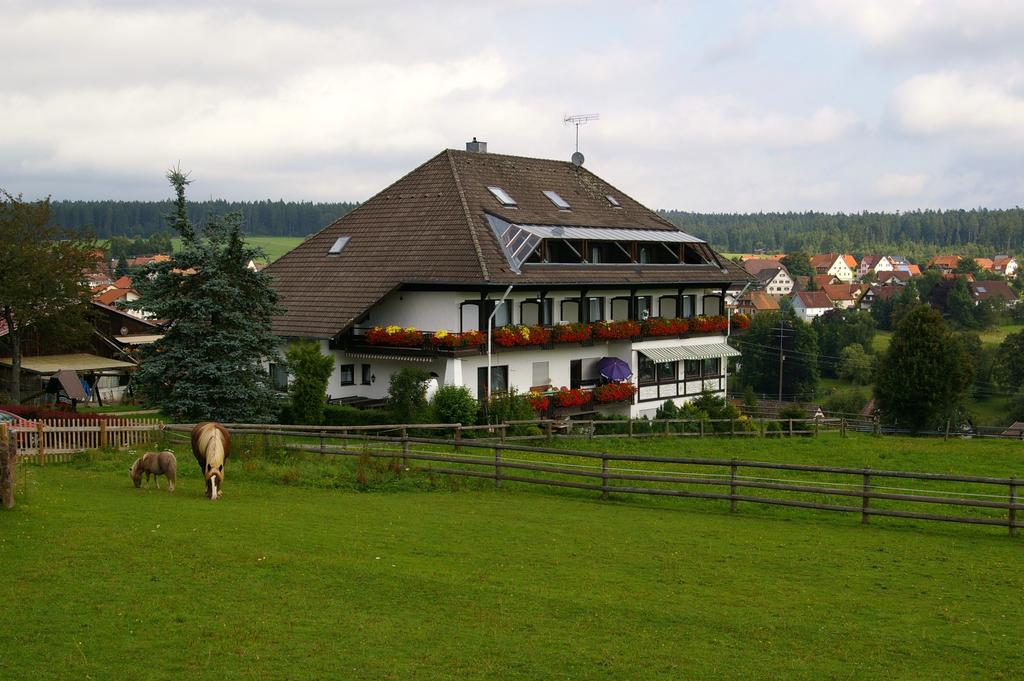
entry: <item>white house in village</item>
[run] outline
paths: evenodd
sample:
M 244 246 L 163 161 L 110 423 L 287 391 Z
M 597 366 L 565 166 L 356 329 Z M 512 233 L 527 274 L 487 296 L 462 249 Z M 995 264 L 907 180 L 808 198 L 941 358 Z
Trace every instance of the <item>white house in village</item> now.
M 832 301 L 824 291 L 817 290 L 815 291 L 800 291 L 793 294 L 792 303 L 794 311 L 798 317 L 804 321 L 809 322 L 815 318 L 822 315 L 836 307 Z
M 831 253 L 811 256 L 810 263 L 816 274 L 823 275 L 829 275 L 843 282 L 849 283 L 854 280 L 855 274 L 848 264 L 844 255 L 837 253 Z
M 872 254 L 863 256 L 857 270 L 857 277 L 862 278 L 871 273 L 877 274 L 886 271 L 893 271 L 894 267 L 892 262 L 887 256 L 883 255 Z
M 783 267 L 762 269 L 757 275 L 757 285 L 770 295 L 778 297 L 789 295 L 793 291 L 794 283 L 787 270 Z
M 465 151 L 442 151 L 268 267 L 286 312 L 274 320 L 275 333 L 285 338 L 316 338 L 336 362 L 327 392 L 335 400 L 377 399 L 386 395 L 391 375 L 404 367 L 419 366 L 435 374 L 440 384 L 463 385 L 479 398 L 508 388 L 545 393 L 555 402 L 561 387 L 586 394 L 587 406 L 564 407 L 562 413 L 593 409 L 635 416 L 651 415 L 667 399 L 685 402 L 705 389 L 725 393 L 728 357 L 740 354 L 726 343 L 728 324 L 723 298 L 729 288 L 751 281 L 741 268 L 583 167 L 565 162 L 486 153 L 486 144 L 473 141 Z M 624 362 L 637 392 L 619 401 L 597 402 L 613 394 L 597 365 L 608 357 Z

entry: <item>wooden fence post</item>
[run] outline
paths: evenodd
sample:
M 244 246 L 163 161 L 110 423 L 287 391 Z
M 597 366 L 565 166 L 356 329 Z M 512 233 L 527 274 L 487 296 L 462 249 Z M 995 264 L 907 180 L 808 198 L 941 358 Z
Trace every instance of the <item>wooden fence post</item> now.
M 0 449 L 0 503 L 5 508 L 12 508 L 14 504 L 14 490 L 16 479 L 16 469 L 18 458 L 17 438 L 14 433 L 8 433 L 6 428 L 4 428 L 5 439 L 3 445 Z
M 879 436 L 881 435 L 880 419 L 877 414 L 873 416 L 873 427 L 874 435 Z
M 765 437 L 765 418 L 761 416 L 760 421 L 760 437 L 763 438 Z
M 408 434 L 408 430 L 404 425 L 401 430 L 402 448 L 403 466 L 407 466 L 408 464 L 409 447 Z
M 791 417 L 788 421 L 788 423 L 789 437 L 793 437 L 794 433 L 793 423 L 793 419 Z
M 1009 535 L 1012 537 L 1017 535 L 1016 518 L 1016 509 L 1010 508 L 1008 511 L 1008 515 Z M 1009 502 L 1011 506 L 1017 503 L 1017 479 L 1012 477 L 1009 486 Z
M 321 430 L 319 432 L 320 452 L 322 458 L 325 454 L 325 431 Z
M 588 439 L 593 439 L 596 427 L 593 420 L 590 420 L 587 431 L 588 435 Z
M 269 451 L 269 430 L 267 426 L 263 426 L 262 431 L 263 455 L 266 456 Z
M 841 437 L 847 437 L 847 422 L 844 416 L 841 420 L 840 427 Z
M 608 460 L 607 456 L 602 456 L 602 499 L 607 500 L 609 495 L 608 486 Z
M 507 434 L 507 429 L 508 423 L 502 423 L 499 428 L 499 441 L 504 442 L 506 438 Z
M 951 419 L 947 418 L 945 429 L 944 438 L 944 440 L 948 441 L 950 432 Z
M 864 473 L 863 478 L 862 509 L 862 524 L 869 524 L 869 516 L 868 511 L 869 505 L 870 477 L 870 473 Z
M 456 427 L 454 434 L 454 448 L 455 452 L 459 452 L 460 450 L 462 435 L 462 428 L 461 424 Z
M 628 420 L 628 437 L 633 439 L 634 435 L 634 431 L 633 420 L 631 416 Z
M 495 471 L 495 489 L 501 489 L 501 447 L 497 445 L 494 449 Z
M 37 422 L 38 454 L 38 465 L 45 465 L 45 453 L 44 430 L 44 424 L 42 420 Z
M 546 439 L 549 441 L 553 439 L 553 420 L 549 419 L 546 423 Z
M 705 434 L 705 424 L 704 419 L 702 416 L 699 420 L 699 438 L 703 438 Z
M 108 446 L 108 442 L 107 425 L 106 419 L 101 419 L 99 427 L 100 427 L 100 447 L 105 450 Z
M 671 419 L 667 418 L 665 420 L 665 434 L 668 435 L 670 434 L 671 423 Z
M 731 498 L 730 505 L 730 512 L 737 512 L 736 488 L 737 470 L 737 459 L 733 458 L 730 467 L 730 494 Z

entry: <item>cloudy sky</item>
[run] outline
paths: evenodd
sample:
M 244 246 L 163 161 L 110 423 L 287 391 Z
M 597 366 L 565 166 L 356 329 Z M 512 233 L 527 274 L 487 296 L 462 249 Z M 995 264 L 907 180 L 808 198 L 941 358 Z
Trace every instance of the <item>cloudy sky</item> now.
M 170 195 L 162 174 L 178 162 L 193 175 L 192 198 L 362 200 L 444 147 L 460 148 L 472 135 L 487 141 L 492 152 L 567 159 L 573 150 L 573 130 L 561 122 L 564 114 L 597 112 L 601 119 L 580 129 L 587 167 L 653 207 L 701 211 L 844 210 L 1015 206 L 1024 192 L 1024 3 L 1012 1 L 796 0 L 777 2 L 589 2 L 529 0 L 423 2 L 395 0 L 219 3 L 195 0 L 87 2 L 0 0 L 0 187 L 29 197 L 155 199 Z

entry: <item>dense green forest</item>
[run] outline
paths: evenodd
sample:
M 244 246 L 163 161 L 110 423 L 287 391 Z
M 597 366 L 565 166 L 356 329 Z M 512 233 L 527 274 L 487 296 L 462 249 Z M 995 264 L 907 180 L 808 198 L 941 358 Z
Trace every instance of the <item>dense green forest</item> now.
M 900 213 L 865 212 L 857 214 L 801 213 L 708 214 L 664 210 L 661 214 L 685 231 L 705 239 L 722 251 L 733 253 L 748 253 L 762 249 L 769 252 L 803 250 L 811 253 L 836 251 L 862 254 L 866 252 L 894 250 L 904 256 L 921 258 L 943 251 L 969 256 L 990 255 L 998 253 L 1018 253 L 1024 249 L 1024 209 L 1018 207 L 1004 210 L 931 210 Z
M 281 236 L 305 236 L 321 229 L 356 207 L 358 203 L 343 202 L 339 203 L 290 202 L 280 201 L 236 201 L 213 200 L 187 203 L 188 218 L 195 224 L 205 224 L 208 216 L 237 212 L 242 213 L 246 232 L 252 235 Z M 147 237 L 167 230 L 166 215 L 172 212 L 174 207 L 172 201 L 53 201 L 51 219 L 54 224 L 77 230 L 92 228 L 98 238 L 105 239 L 118 235 Z
M 1024 251 L 1024 208 L 1000 210 L 932 210 L 897 213 L 866 212 L 857 214 L 829 213 L 760 213 L 756 214 L 692 213 L 672 210 L 660 212 L 683 230 L 701 237 L 723 252 L 742 253 L 764 251 L 850 252 L 893 251 L 912 258 L 926 258 L 938 252 L 954 252 L 967 257 Z M 270 201 L 234 201 L 214 200 L 188 203 L 189 218 L 202 225 L 208 216 L 241 211 L 248 235 L 281 236 L 304 236 L 319 230 L 358 206 L 355 202 L 325 203 Z M 165 215 L 173 209 L 170 201 L 53 201 L 52 218 L 55 224 L 74 229 L 92 228 L 100 239 L 117 235 L 146 237 L 166 230 Z

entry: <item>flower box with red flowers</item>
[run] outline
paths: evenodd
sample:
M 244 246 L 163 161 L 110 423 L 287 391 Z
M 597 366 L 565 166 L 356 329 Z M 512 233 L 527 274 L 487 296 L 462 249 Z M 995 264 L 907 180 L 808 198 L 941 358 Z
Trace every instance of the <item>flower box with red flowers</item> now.
M 430 342 L 433 347 L 446 349 L 479 348 L 485 343 L 485 337 L 483 333 L 475 330 L 465 331 L 460 334 L 447 332 L 443 329 L 434 333 L 430 338 Z
M 691 330 L 690 325 L 690 320 L 681 318 L 669 318 L 655 317 L 647 319 L 643 323 L 643 332 L 645 336 L 653 337 L 666 336 L 677 336 L 686 333 Z
M 741 313 L 737 313 L 732 316 L 732 324 L 735 328 L 740 330 L 748 328 L 750 324 L 750 318 L 747 314 Z
M 597 322 L 592 325 L 592 331 L 593 337 L 599 340 L 621 340 L 630 339 L 636 336 L 640 333 L 640 325 L 636 321 L 628 320 L 623 321 L 603 321 Z
M 728 320 L 723 316 L 699 316 L 690 321 L 690 331 L 693 333 L 712 333 L 725 331 L 728 327 Z
M 556 326 L 552 332 L 552 336 L 555 343 L 584 342 L 590 340 L 593 331 L 589 325 L 580 323 L 570 323 Z
M 528 399 L 531 406 L 536 413 L 545 413 L 550 409 L 551 403 L 551 398 L 543 393 L 533 391 L 528 394 Z
M 374 327 L 367 332 L 364 337 L 369 344 L 376 345 L 383 345 L 399 347 L 418 347 L 423 344 L 424 336 L 422 332 L 412 327 L 404 328 L 392 325 L 387 327 Z
M 602 385 L 594 389 L 593 394 L 595 401 L 603 404 L 630 401 L 637 391 L 635 384 L 627 382 L 616 382 Z
M 540 326 L 513 325 L 498 328 L 494 330 L 492 338 L 494 343 L 503 347 L 542 345 L 551 341 L 551 332 Z
M 557 407 L 577 407 L 586 405 L 590 403 L 592 398 L 591 392 L 582 388 L 570 389 L 563 386 L 553 396 L 554 402 Z

